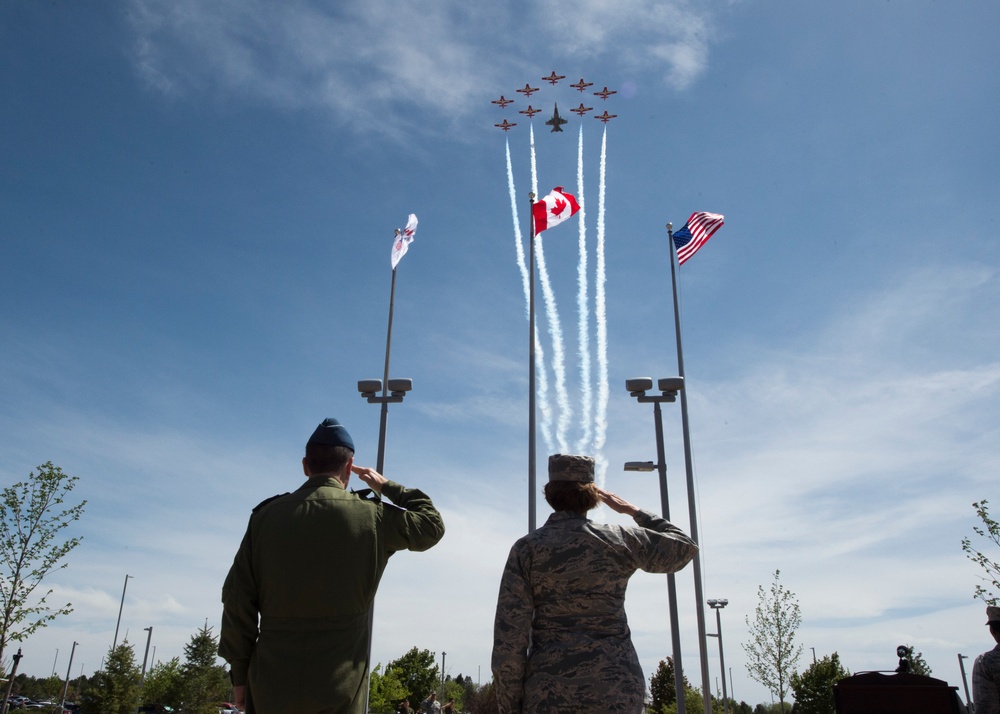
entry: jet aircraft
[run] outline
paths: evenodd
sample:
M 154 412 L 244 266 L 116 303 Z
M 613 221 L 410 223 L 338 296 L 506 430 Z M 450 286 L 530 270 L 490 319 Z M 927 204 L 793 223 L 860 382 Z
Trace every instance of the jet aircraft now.
M 542 110 L 534 108 L 529 104 L 528 108 L 525 110 L 520 110 L 519 113 L 527 115 L 530 119 L 536 114 Z
M 618 92 L 615 90 L 610 90 L 605 86 L 602 91 L 594 92 L 594 95 L 599 96 L 605 100 L 611 95 Z
M 516 123 L 512 123 L 508 122 L 506 117 L 503 122 L 495 125 L 495 127 L 501 128 L 505 132 L 510 131 L 508 130 L 516 125 Z
M 577 89 L 581 93 L 588 87 L 593 86 L 593 83 L 586 83 L 582 77 L 579 82 L 571 85 L 570 86 Z
M 554 113 L 551 119 L 545 121 L 546 125 L 552 126 L 551 132 L 563 132 L 561 125 L 568 123 L 569 121 L 559 116 L 557 103 L 554 108 Z
M 610 114 L 606 111 L 601 115 L 596 115 L 593 117 L 600 120 L 604 123 L 607 124 L 610 120 L 617 117 L 617 115 Z
M 502 96 L 497 100 L 492 100 L 491 103 L 498 105 L 502 108 L 505 108 L 509 104 L 511 104 L 515 101 L 513 100 L 506 99 L 504 95 L 500 95 Z
M 553 71 L 549 76 L 540 78 L 544 81 L 547 81 L 554 85 L 560 80 L 566 77 L 565 76 L 555 75 L 557 74 Z
M 576 113 L 581 117 L 587 112 L 591 111 L 594 108 L 585 107 L 581 101 L 579 107 L 569 110 Z
M 527 82 L 523 89 L 517 89 L 516 92 L 525 94 L 525 96 L 530 98 L 531 94 L 535 92 L 539 91 L 539 88 L 531 88 Z

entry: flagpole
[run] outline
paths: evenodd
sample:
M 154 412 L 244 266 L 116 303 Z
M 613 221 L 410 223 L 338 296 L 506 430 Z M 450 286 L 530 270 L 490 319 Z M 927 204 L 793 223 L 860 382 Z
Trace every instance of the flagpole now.
M 533 209 L 535 196 L 534 192 L 529 192 L 529 209 L 528 214 L 530 225 L 529 233 L 530 237 L 530 248 L 529 271 L 530 278 L 529 297 L 529 400 L 528 471 L 528 528 L 530 534 L 536 530 L 536 463 L 535 384 L 535 331 L 535 225 L 533 215 Z
M 381 410 L 376 472 L 382 473 L 384 465 L 385 437 L 387 425 L 388 403 L 388 388 L 391 342 L 394 305 L 394 298 L 396 278 L 396 268 L 392 268 L 392 272 L 386 347 L 384 367 Z M 399 229 L 396 234 L 398 237 Z
M 697 511 L 695 497 L 691 446 L 689 429 L 687 395 L 687 381 L 684 389 L 680 390 L 682 426 L 691 537 L 699 546 L 699 551 L 691 562 L 693 567 L 702 687 L 705 714 L 712 714 L 710 681 L 708 665 L 706 627 L 703 605 L 704 600 L 703 596 L 700 551 L 700 542 L 697 524 Z M 675 251 L 673 238 L 672 223 L 667 224 L 669 244 L 675 327 L 675 336 L 679 377 L 685 378 L 680 322 Z

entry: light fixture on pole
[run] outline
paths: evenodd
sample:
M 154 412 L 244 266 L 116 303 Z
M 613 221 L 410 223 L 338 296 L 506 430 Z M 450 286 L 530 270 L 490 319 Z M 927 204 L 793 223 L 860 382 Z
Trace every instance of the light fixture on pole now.
M 653 403 L 657 457 L 657 463 L 632 461 L 625 464 L 625 471 L 649 472 L 658 470 L 662 514 L 664 519 L 670 520 L 669 500 L 667 488 L 665 450 L 663 434 L 661 402 L 676 402 L 678 392 L 683 389 L 683 379 L 676 377 L 659 379 L 657 384 L 660 395 L 647 395 L 653 388 L 653 379 L 648 377 L 626 379 L 626 390 L 640 403 Z M 682 665 L 675 574 L 667 573 L 668 606 L 670 623 L 675 691 L 679 693 L 684 692 L 684 679 Z M 676 700 L 678 710 L 677 714 L 686 714 L 685 698 L 679 695 Z
M 134 578 L 126 573 L 123 589 L 118 617 L 112 649 L 113 651 L 117 645 L 117 639 L 119 631 L 121 618 L 128 579 Z
M 72 646 L 69 664 L 67 671 L 66 680 L 63 687 L 60 699 L 59 710 L 63 712 L 71 674 L 71 670 L 76 647 L 78 643 L 74 641 Z
M 439 701 L 444 699 L 445 665 L 446 652 L 442 651 L 442 658 L 441 679 Z
M 963 660 L 969 657 L 958 653 L 958 659 L 966 697 L 967 707 L 971 713 L 973 710 L 973 704 L 971 700 L 964 664 Z
M 708 599 L 707 604 L 716 612 L 717 622 L 717 635 L 719 643 L 720 666 L 722 673 L 722 691 L 724 710 L 725 714 L 729 714 L 728 695 L 726 684 L 724 654 L 720 613 L 721 609 L 728 605 L 728 599 Z
M 141 675 L 140 686 L 144 685 L 144 681 L 150 648 L 150 645 L 153 627 L 151 626 L 143 629 L 149 632 L 148 633 Z

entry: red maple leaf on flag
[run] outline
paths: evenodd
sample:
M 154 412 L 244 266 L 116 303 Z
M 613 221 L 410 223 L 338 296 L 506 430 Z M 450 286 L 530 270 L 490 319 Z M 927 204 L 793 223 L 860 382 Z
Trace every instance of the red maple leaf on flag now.
M 558 216 L 566 209 L 568 204 L 567 201 L 560 199 L 556 199 L 550 211 L 554 216 Z

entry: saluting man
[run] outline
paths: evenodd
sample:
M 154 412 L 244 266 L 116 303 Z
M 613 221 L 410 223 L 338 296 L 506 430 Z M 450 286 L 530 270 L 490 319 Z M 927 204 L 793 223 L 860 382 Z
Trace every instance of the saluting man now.
M 976 714 L 1000 714 L 1000 607 L 994 606 L 987 606 L 987 623 L 991 635 L 998 645 L 992 649 L 978 656 L 974 663 L 972 675 L 973 685 L 973 697 Z
M 236 704 L 250 714 L 363 714 L 367 691 L 369 612 L 389 556 L 400 550 L 426 551 L 444 535 L 444 524 L 431 499 L 420 490 L 406 488 L 370 468 L 354 465 L 354 444 L 345 427 L 335 419 L 325 419 L 307 441 L 302 467 L 307 481 L 295 491 L 266 500 L 254 509 L 246 532 L 222 589 L 223 615 L 218 653 L 230 664 Z M 374 492 L 390 498 L 394 505 L 346 490 L 353 472 Z

